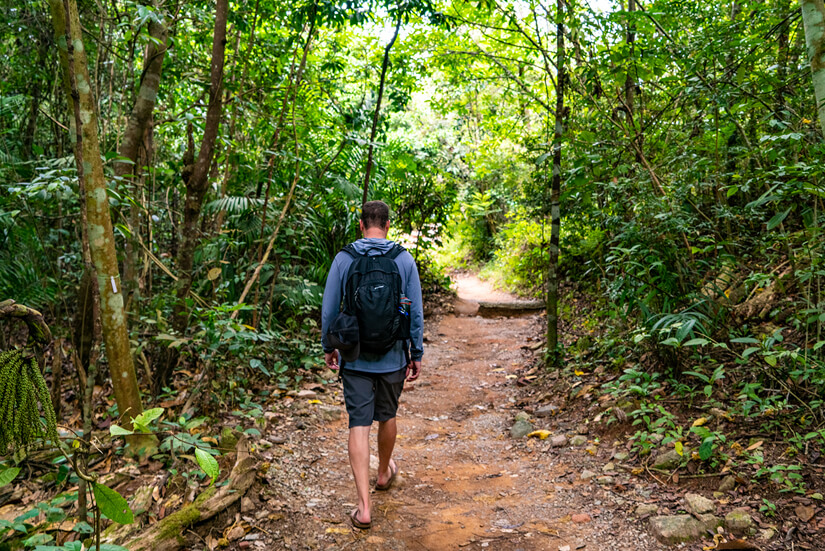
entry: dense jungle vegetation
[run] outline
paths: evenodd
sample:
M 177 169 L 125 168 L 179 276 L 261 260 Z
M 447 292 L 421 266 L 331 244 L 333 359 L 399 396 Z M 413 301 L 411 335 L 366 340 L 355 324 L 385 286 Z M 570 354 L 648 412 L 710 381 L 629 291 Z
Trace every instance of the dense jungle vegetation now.
M 0 6 L 0 295 L 42 313 L 52 338 L 32 339 L 14 316 L 0 320 L 0 350 L 22 349 L 0 368 L 3 463 L 0 482 L 10 484 L 43 443 L 65 450 L 53 464 L 55 495 L 70 481 L 82 489 L 66 499 L 80 500 L 81 535 L 103 515 L 117 521 L 120 496 L 93 476 L 96 452 L 89 439 L 93 430 L 111 431 L 117 453 L 141 448 L 197 483 L 217 477 L 219 448 L 208 427 L 218 412 L 235 410 L 252 420 L 262 417 L 262 401 L 297 390 L 307 381 L 326 383 L 319 340 L 319 310 L 325 278 L 335 252 L 357 236 L 359 207 L 365 199 L 383 199 L 393 207 L 394 235 L 414 248 L 428 296 L 444 291 L 452 270 L 477 270 L 504 288 L 547 301 L 547 368 L 573 378 L 597 368 L 616 375 L 602 391 L 617 422 L 630 421 L 636 451 L 692 449 L 702 472 L 736 471 L 790 493 L 813 494 L 802 465 L 818 463 L 825 448 L 825 308 L 823 232 L 825 89 L 825 9 L 822 0 L 750 0 L 504 1 L 168 0 L 12 0 Z M 26 546 L 47 545 L 52 536 L 31 533 L 28 517 L 0 522 L 1 538 L 28 538 Z M 51 436 L 47 398 L 27 360 L 37 356 L 53 402 L 60 437 Z M 0 303 L 2 312 L 33 322 L 33 312 Z M 780 453 L 768 456 L 755 441 L 781 441 Z M 66 518 L 63 510 L 47 500 L 36 512 Z M 194 454 L 203 473 L 183 466 L 177 454 Z M 31 391 L 15 387 L 31 375 Z M 693 411 L 696 423 L 678 416 Z

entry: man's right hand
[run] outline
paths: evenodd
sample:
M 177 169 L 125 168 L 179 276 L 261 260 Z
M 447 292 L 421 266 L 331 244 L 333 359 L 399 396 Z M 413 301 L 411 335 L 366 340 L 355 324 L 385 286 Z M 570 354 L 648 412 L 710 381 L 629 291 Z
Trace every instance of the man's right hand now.
M 338 357 L 338 350 L 332 350 L 334 351 L 325 354 L 325 363 L 327 367 L 332 370 L 339 370 Z
M 413 361 L 407 365 L 407 376 L 406 381 L 412 381 L 416 380 L 419 376 L 421 371 L 421 360 L 417 361 Z

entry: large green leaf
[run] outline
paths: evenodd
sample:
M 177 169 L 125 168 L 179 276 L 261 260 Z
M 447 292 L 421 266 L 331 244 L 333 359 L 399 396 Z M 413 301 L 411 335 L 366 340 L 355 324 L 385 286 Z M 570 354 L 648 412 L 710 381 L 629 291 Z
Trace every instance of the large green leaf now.
M 207 452 L 199 448 L 195 448 L 195 456 L 198 464 L 205 473 L 212 479 L 213 484 L 219 475 L 219 465 L 213 456 Z
M 0 488 L 8 484 L 13 481 L 15 477 L 19 474 L 20 468 L 15 467 L 11 467 L 0 471 Z
M 97 505 L 102 513 L 110 519 L 121 524 L 131 524 L 134 520 L 134 516 L 126 500 L 116 491 L 104 485 L 95 482 L 93 486 L 93 491 Z

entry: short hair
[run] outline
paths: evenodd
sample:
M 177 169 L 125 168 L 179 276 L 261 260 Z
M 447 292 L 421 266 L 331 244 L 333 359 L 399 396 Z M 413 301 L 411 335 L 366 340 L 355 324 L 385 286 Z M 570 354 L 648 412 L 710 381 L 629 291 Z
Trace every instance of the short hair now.
M 361 215 L 361 220 L 363 223 L 365 228 L 373 228 L 378 227 L 383 229 L 389 221 L 389 208 L 387 204 L 382 201 L 370 201 L 363 204 Z

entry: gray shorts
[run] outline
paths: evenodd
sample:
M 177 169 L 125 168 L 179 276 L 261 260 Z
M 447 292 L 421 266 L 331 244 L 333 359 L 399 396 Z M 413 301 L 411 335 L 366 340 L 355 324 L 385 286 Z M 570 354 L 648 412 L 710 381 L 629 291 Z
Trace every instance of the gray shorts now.
M 346 407 L 349 417 L 349 428 L 360 426 L 371 426 L 373 421 L 384 422 L 396 417 L 399 398 L 403 388 L 406 375 L 406 366 L 397 371 L 386 373 L 372 373 L 342 369 L 341 374 Z

